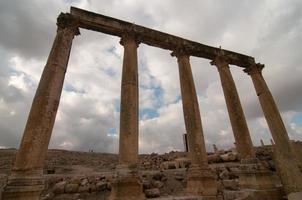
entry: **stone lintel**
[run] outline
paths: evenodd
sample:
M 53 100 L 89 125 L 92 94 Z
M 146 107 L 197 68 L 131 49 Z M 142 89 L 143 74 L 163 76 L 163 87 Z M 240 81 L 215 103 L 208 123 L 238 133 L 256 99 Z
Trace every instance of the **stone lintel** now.
M 229 60 L 229 64 L 238 65 L 236 66 L 244 67 L 248 66 L 254 62 L 254 58 L 249 56 L 234 52 L 219 48 L 213 47 L 192 41 L 179 37 L 162 32 L 124 21 L 110 17 L 95 13 L 80 9 L 75 7 L 71 7 L 70 14 L 79 20 L 79 27 L 108 34 L 120 37 L 122 36 L 125 30 L 132 29 L 135 34 L 140 36 L 141 42 L 151 46 L 153 46 L 173 51 L 180 46 L 185 46 L 188 52 L 191 56 L 200 57 L 212 60 L 218 55 L 222 52 Z

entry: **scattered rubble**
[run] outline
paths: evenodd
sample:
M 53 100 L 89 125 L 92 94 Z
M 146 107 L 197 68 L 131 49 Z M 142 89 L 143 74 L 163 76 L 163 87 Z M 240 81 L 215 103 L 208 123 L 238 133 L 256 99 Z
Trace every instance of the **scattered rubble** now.
M 118 155 L 92 152 L 76 152 L 61 150 L 49 150 L 45 166 L 46 185 L 43 194 L 43 200 L 78 199 L 105 199 L 109 194 L 111 190 L 111 183 L 115 176 L 114 172 L 118 161 Z M 190 165 L 190 161 L 186 156 L 186 152 L 171 152 L 160 155 L 155 153 L 148 155 L 140 155 L 139 160 L 139 169 L 144 193 L 148 198 L 169 197 L 173 195 L 185 195 L 185 188 L 187 180 L 187 171 Z M 226 150 L 219 150 L 216 148 L 215 152 L 208 155 L 210 166 L 216 173 L 218 184 L 218 193 L 224 200 L 243 199 L 248 200 L 247 193 L 239 189 L 238 173 L 239 169 L 239 156 L 234 149 Z M 0 189 L 0 194 L 5 184 L 16 153 L 15 149 L 0 150 Z M 273 150 L 271 146 L 267 145 L 255 148 L 257 158 L 262 162 L 265 167 L 274 172 L 275 168 L 273 160 Z

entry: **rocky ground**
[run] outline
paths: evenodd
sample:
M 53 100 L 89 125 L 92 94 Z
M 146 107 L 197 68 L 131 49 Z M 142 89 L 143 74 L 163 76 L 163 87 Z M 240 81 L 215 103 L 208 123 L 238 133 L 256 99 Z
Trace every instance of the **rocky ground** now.
M 91 152 L 80 152 L 61 150 L 49 150 L 45 164 L 46 187 L 43 193 L 43 199 L 53 199 L 57 200 L 64 199 L 93 199 L 97 200 L 104 199 L 110 193 L 112 180 L 115 178 L 114 170 L 118 162 L 118 156 L 114 154 L 110 154 Z M 182 152 L 171 152 L 159 155 L 154 153 L 139 156 L 139 169 L 143 184 L 145 195 L 149 198 L 176 196 L 180 196 L 185 194 L 184 190 L 186 183 L 186 176 L 187 168 L 191 163 L 186 157 L 186 153 Z M 237 173 L 239 164 L 237 153 L 232 149 L 227 151 L 221 150 L 208 155 L 210 166 L 216 173 L 219 184 L 219 192 L 223 199 L 235 199 L 242 194 L 239 192 L 238 177 Z M 2 149 L 0 152 L 0 188 L 4 186 L 8 175 L 12 166 L 16 153 L 16 149 Z M 267 168 L 274 172 L 275 168 L 272 159 L 272 146 L 256 147 L 257 156 Z

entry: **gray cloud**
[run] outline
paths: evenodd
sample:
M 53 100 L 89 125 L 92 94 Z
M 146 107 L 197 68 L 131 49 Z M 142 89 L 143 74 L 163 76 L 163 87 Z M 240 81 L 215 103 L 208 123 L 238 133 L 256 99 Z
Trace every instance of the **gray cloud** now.
M 300 64 L 302 58 L 300 49 L 302 25 L 301 2 L 297 0 L 283 1 L 227 1 L 214 2 L 210 0 L 204 1 L 165 1 L 155 0 L 151 2 L 139 1 L 96 1 L 92 0 L 62 1 L 44 1 L 32 0 L 25 3 L 15 0 L 0 2 L 0 139 L 0 146 L 17 147 L 19 143 L 36 87 L 56 32 L 55 22 L 58 14 L 69 10 L 70 5 L 76 6 L 187 38 L 206 44 L 217 46 L 254 56 L 256 60 L 266 64 L 263 74 L 279 107 L 290 135 L 294 139 L 302 139 L 302 125 L 292 119 L 302 112 L 301 108 L 302 94 L 301 89 L 302 81 Z M 108 135 L 108 130 L 115 127 L 118 131 L 119 120 L 120 86 L 123 49 L 119 44 L 119 38 L 89 31 L 81 30 L 81 35 L 75 38 L 58 113 L 51 141 L 50 148 L 62 148 L 80 150 L 92 148 L 97 151 L 108 152 L 117 152 L 118 137 Z M 176 60 L 166 51 L 141 44 L 138 50 L 140 69 L 140 109 L 152 109 L 158 116 L 142 118 L 140 122 L 140 152 L 162 152 L 174 149 L 183 150 L 182 135 L 185 131 L 182 112 L 177 64 Z M 208 149 L 214 143 L 223 148 L 231 146 L 234 142 L 218 74 L 217 69 L 209 64 L 209 60 L 191 57 L 191 64 L 199 100 L 204 133 Z M 232 66 L 231 68 L 248 122 L 251 134 L 256 145 L 260 137 L 269 142 L 270 135 L 250 78 L 239 68 Z

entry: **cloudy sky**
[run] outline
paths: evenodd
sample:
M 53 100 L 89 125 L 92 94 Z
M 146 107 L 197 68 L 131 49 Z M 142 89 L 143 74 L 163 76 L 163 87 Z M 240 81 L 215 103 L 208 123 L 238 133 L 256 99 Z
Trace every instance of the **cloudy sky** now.
M 166 32 L 205 44 L 223 48 L 255 57 L 256 61 L 266 64 L 263 74 L 280 110 L 291 139 L 302 140 L 302 12 L 302 0 L 296 0 L 229 0 L 192 0 L 188 1 L 178 0 L 154 0 L 150 1 L 136 0 L 47 0 L 30 0 L 26 1 L 16 0 L 1 0 L 0 6 L 0 147 L 18 147 L 20 142 L 33 97 L 54 38 L 56 33 L 56 18 L 60 12 L 69 12 L 70 6 L 74 6 Z M 61 100 L 49 148 L 56 148 L 86 151 L 90 149 L 101 152 L 118 152 L 118 142 L 120 90 L 123 50 L 119 43 L 119 38 L 81 29 L 81 36 L 75 37 Z M 182 135 L 185 131 L 181 102 L 178 69 L 176 59 L 170 56 L 170 52 L 141 44 L 138 49 L 140 92 L 140 153 L 163 152 L 174 150 L 183 150 Z M 191 57 L 191 62 L 199 103 L 207 150 L 212 150 L 212 144 L 216 144 L 220 149 L 232 146 L 234 141 L 217 69 L 209 64 L 210 60 Z M 234 77 L 254 144 L 258 145 L 261 137 L 267 145 L 271 137 L 250 78 L 241 68 L 230 66 Z

